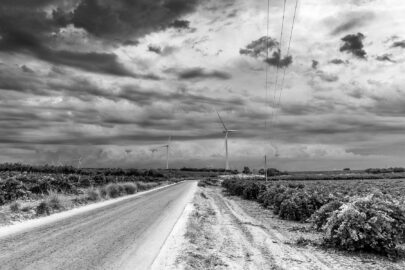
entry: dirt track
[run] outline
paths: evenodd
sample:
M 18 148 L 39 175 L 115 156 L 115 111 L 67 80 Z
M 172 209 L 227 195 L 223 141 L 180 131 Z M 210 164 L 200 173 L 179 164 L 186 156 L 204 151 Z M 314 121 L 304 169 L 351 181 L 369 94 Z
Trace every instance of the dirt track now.
M 189 242 L 183 249 L 182 255 L 179 259 L 180 263 L 179 268 L 192 269 L 250 269 L 254 270 L 267 269 L 305 270 L 332 269 L 346 270 L 369 269 L 405 269 L 405 262 L 393 262 L 381 257 L 370 254 L 350 255 L 343 252 L 338 252 L 311 246 L 300 246 L 295 243 L 297 237 L 309 235 L 294 231 L 291 229 L 304 228 L 305 224 L 280 220 L 255 202 L 243 200 L 239 198 L 223 196 L 220 188 L 198 188 L 194 201 L 195 211 L 191 218 L 197 222 L 190 222 L 188 227 Z
M 0 269 L 65 269 L 147 269 L 154 260 L 166 238 L 172 229 L 194 191 L 196 185 L 195 181 L 181 183 L 143 195 L 118 202 L 110 205 L 35 228 L 0 238 Z

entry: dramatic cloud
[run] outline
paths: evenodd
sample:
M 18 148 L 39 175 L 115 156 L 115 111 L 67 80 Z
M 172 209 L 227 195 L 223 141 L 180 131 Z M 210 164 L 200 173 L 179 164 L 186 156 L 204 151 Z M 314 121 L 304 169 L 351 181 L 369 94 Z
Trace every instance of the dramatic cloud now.
M 359 27 L 363 26 L 375 17 L 374 13 L 372 12 L 354 12 L 356 13 L 351 13 L 347 14 L 347 20 L 336 27 L 331 33 L 333 35 L 337 35 Z
M 242 55 L 246 55 L 255 58 L 259 59 L 263 59 L 268 65 L 273 66 L 284 67 L 288 67 L 292 62 L 292 56 L 285 56 L 283 59 L 280 55 L 279 43 L 274 39 L 270 37 L 269 38 L 265 37 L 262 37 L 257 40 L 254 40 L 243 49 L 240 49 L 239 52 Z
M 65 20 L 66 24 L 72 23 L 75 27 L 82 28 L 96 36 L 106 38 L 116 38 L 121 39 L 125 38 L 129 35 L 136 36 L 143 35 L 172 23 L 179 17 L 195 10 L 199 0 L 168 0 L 160 1 L 138 0 L 131 1 L 121 0 L 115 1 L 85 0 L 81 0 L 79 4 L 73 11 L 65 14 Z
M 184 20 L 177 20 L 173 21 L 173 22 L 169 24 L 169 28 L 170 27 L 178 29 L 189 29 L 190 27 L 190 21 Z
M 160 46 L 159 48 L 159 46 L 150 44 L 149 46 L 148 44 L 148 51 L 158 54 L 161 54 L 162 50 Z
M 363 41 L 366 37 L 361 33 L 357 33 L 359 34 L 354 34 L 348 35 L 344 37 L 341 39 L 344 43 L 340 48 L 341 53 L 342 52 L 346 52 L 350 53 L 359 58 L 364 59 L 366 58 L 366 51 L 362 48 L 364 48 Z
M 334 59 L 329 62 L 336 65 L 344 64 L 345 62 L 341 59 Z
M 27 66 L 26 65 L 22 65 L 21 68 L 23 72 L 30 73 L 34 73 L 34 71 Z
M 266 59 L 265 58 L 265 62 L 271 66 L 279 67 L 283 68 L 287 67 L 292 64 L 292 56 L 287 56 L 281 59 L 279 51 L 274 51 L 276 52 L 273 52 L 272 56 Z
M 181 69 L 183 70 L 169 69 L 168 72 L 171 73 L 176 73 L 179 79 L 187 80 L 202 79 L 214 79 L 227 80 L 231 78 L 232 77 L 229 73 L 221 71 L 215 70 L 205 70 L 204 68 L 198 67 L 194 67 L 196 68 Z
M 265 58 L 267 54 L 266 52 L 268 47 L 270 51 L 271 50 L 275 48 L 278 48 L 279 44 L 276 40 L 270 37 L 267 38 L 266 36 L 262 37 L 257 40 L 253 41 L 249 44 L 243 49 L 240 49 L 239 53 L 242 55 L 247 55 L 256 58 Z
M 378 56 L 375 58 L 379 61 L 383 62 L 385 61 L 395 63 L 395 61 L 391 59 L 392 55 L 390 54 L 383 54 L 385 55 Z
M 405 48 L 405 40 L 401 41 L 398 41 L 393 43 L 392 47 L 394 48 L 396 47 Z
M 298 7 L 290 45 L 290 34 L 294 5 L 286 5 L 285 29 L 282 42 L 278 41 L 283 13 L 282 2 L 271 6 L 271 17 L 268 32 L 271 37 L 262 37 L 266 32 L 267 2 L 235 0 L 212 1 L 186 0 L 62 0 L 2 0 L 0 7 L 0 162 L 11 161 L 43 163 L 86 156 L 85 166 L 160 167 L 164 165 L 164 153 L 151 153 L 149 149 L 166 141 L 169 134 L 173 139 L 171 162 L 172 166 L 222 167 L 224 157 L 223 138 L 215 110 L 219 111 L 229 127 L 240 130 L 229 141 L 232 168 L 243 166 L 260 167 L 265 153 L 273 165 L 282 169 L 331 169 L 371 167 L 382 162 L 390 166 L 404 165 L 405 160 L 399 146 L 403 143 L 405 98 L 403 73 L 405 29 L 402 24 L 405 5 L 401 0 L 360 0 L 330 1 L 308 0 Z M 273 67 L 278 67 L 286 71 L 282 94 L 278 86 L 273 90 L 277 74 Z M 273 111 L 276 120 L 271 123 L 271 134 L 264 132 L 265 122 L 270 123 Z M 370 61 L 355 61 L 354 57 Z M 266 76 L 268 85 L 267 94 L 265 87 Z
M 315 60 L 312 60 L 312 66 L 311 64 L 312 69 L 317 69 L 317 68 L 319 64 L 319 62 Z

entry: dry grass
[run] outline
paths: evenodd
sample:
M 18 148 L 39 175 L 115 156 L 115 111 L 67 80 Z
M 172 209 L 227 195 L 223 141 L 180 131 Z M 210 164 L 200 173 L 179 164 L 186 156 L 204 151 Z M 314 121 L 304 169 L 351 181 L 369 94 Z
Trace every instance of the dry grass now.
M 186 266 L 185 269 L 196 269 L 200 270 L 211 269 L 222 269 L 227 266 L 212 248 L 212 243 L 215 243 L 215 238 L 212 232 L 212 223 L 216 214 L 214 210 L 208 203 L 205 197 L 202 202 L 194 204 L 195 208 L 189 218 L 185 235 L 186 240 L 188 241 L 190 246 L 187 250 L 187 253 L 180 258 L 179 259 L 185 262 Z M 200 194 L 196 196 L 197 200 L 201 200 L 203 192 L 200 192 Z
M 100 193 L 99 190 L 91 188 L 92 189 L 87 190 L 87 192 L 86 196 L 87 200 L 92 201 L 97 201 L 101 199 Z
M 11 204 L 10 205 L 9 207 L 12 212 L 18 212 L 20 210 L 21 206 L 19 202 L 15 202 Z

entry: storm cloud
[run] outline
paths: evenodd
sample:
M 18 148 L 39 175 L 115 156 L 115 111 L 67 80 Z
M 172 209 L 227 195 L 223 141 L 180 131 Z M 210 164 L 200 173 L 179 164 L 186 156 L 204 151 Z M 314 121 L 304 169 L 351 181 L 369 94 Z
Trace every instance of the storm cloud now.
M 280 57 L 280 52 L 278 51 L 274 51 L 271 57 L 265 59 L 265 61 L 268 65 L 278 67 L 285 68 L 291 65 L 293 61 L 292 58 L 292 56 L 287 56 L 283 58 Z
M 362 48 L 364 48 L 363 41 L 366 37 L 361 33 L 357 33 L 359 34 L 351 34 L 346 36 L 341 39 L 344 42 L 340 49 L 341 52 L 345 52 L 350 53 L 359 58 L 364 59 L 366 58 L 366 51 Z
M 194 11 L 199 2 L 198 0 L 166 0 L 160 1 L 138 0 L 130 1 L 124 0 L 112 1 L 90 0 L 82 0 L 73 11 L 64 14 L 66 24 L 72 23 L 75 27 L 82 28 L 96 36 L 104 38 L 116 38 L 121 39 L 128 36 L 141 36 L 156 30 L 175 23 L 176 26 L 185 25 L 175 21 L 181 16 Z
M 257 40 L 255 40 L 248 44 L 244 49 L 240 49 L 239 53 L 242 55 L 247 55 L 256 58 L 265 58 L 267 55 L 267 47 L 270 51 L 271 50 L 278 47 L 279 43 L 273 38 L 264 36 L 265 37 L 262 37 Z
M 168 73 L 172 73 L 176 74 L 179 79 L 186 80 L 193 80 L 210 79 L 229 80 L 232 76 L 232 75 L 226 72 L 217 70 L 207 70 L 201 67 L 192 67 L 194 68 L 176 69 L 169 69 L 165 71 Z
M 169 24 L 169 28 L 170 27 L 178 29 L 189 29 L 190 27 L 190 21 L 186 20 L 177 20 L 173 21 L 173 22 Z
M 398 47 L 401 48 L 405 48 L 405 40 L 401 41 L 398 41 L 393 43 L 392 47 L 394 48 Z

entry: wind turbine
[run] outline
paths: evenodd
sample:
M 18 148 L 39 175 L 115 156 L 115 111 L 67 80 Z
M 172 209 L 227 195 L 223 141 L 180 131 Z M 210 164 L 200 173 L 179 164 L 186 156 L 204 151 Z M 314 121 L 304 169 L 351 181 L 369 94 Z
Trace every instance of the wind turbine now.
M 166 169 L 169 169 L 169 152 L 171 140 L 171 136 L 169 136 L 168 141 L 169 142 L 165 145 L 160 146 L 156 148 L 151 149 L 152 154 L 157 151 L 158 151 L 159 148 L 166 148 Z
M 217 110 L 218 117 L 222 124 L 224 129 L 223 132 L 225 135 L 225 142 L 226 160 L 225 169 L 227 170 L 231 169 L 229 167 L 229 161 L 228 144 L 228 135 L 231 133 L 237 132 L 237 130 L 231 130 L 227 128 L 219 113 Z

